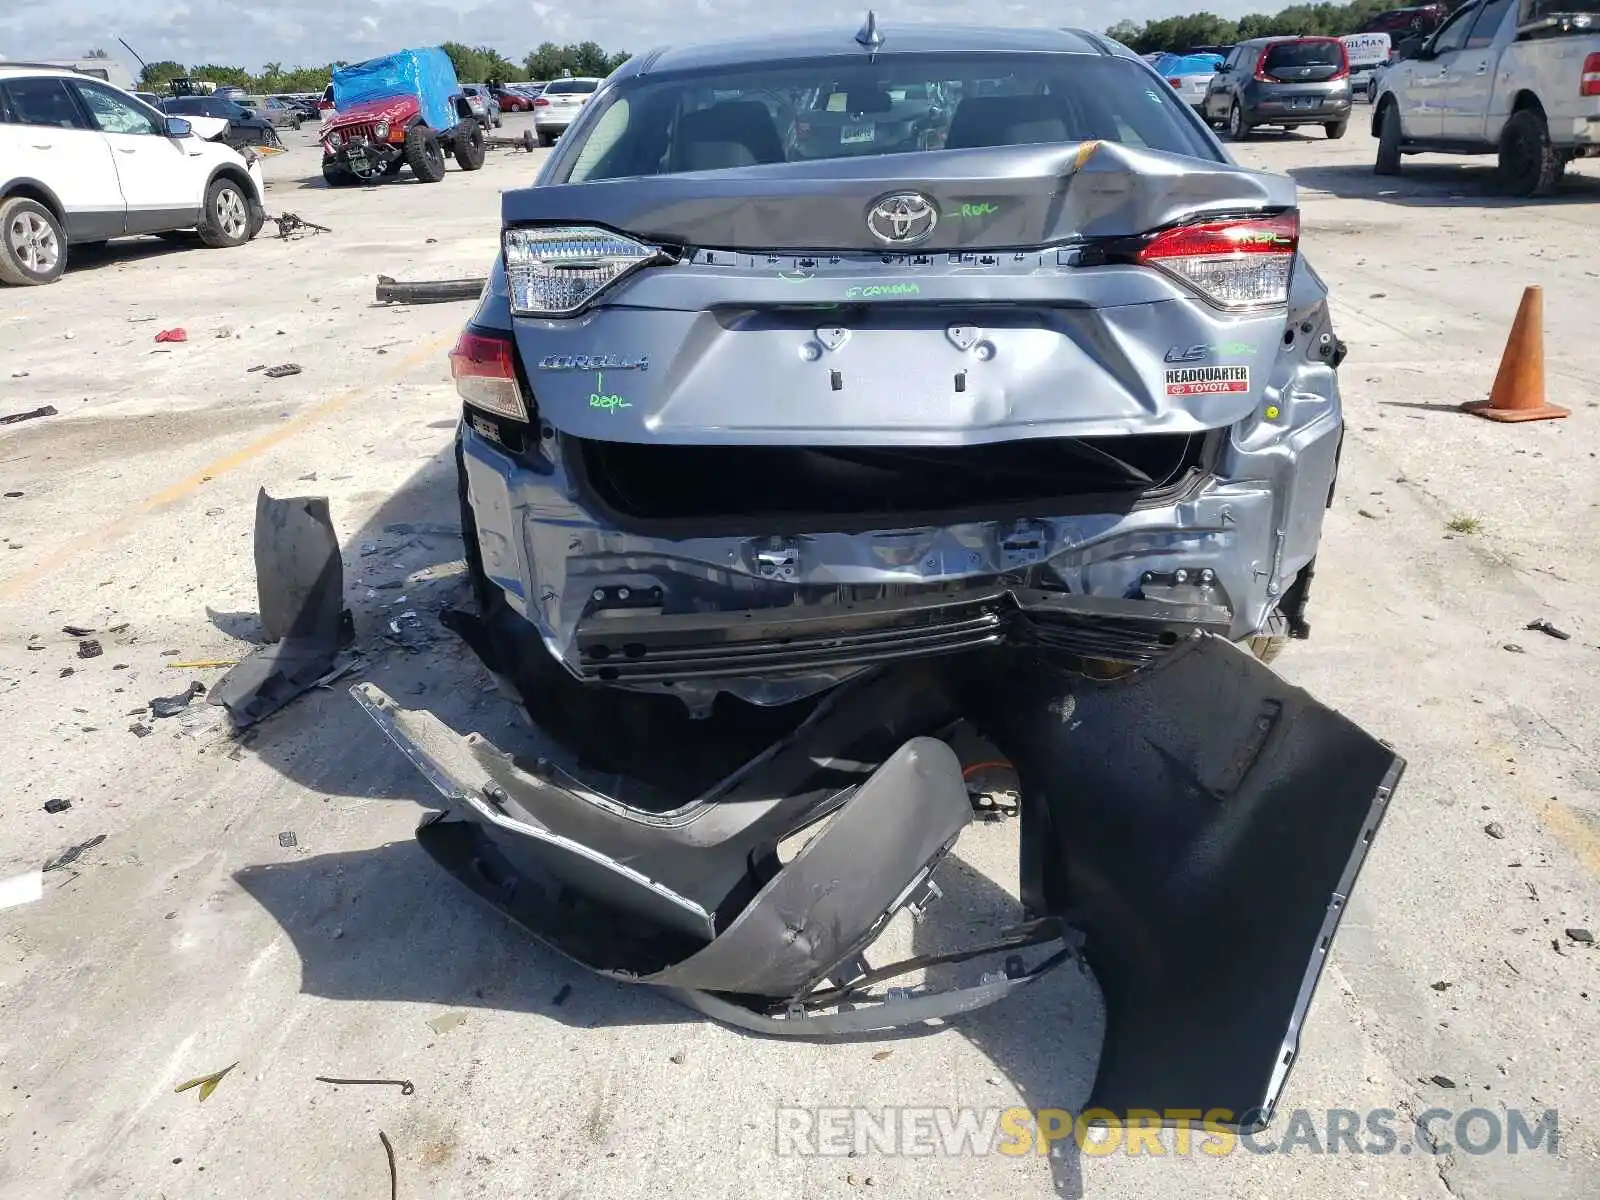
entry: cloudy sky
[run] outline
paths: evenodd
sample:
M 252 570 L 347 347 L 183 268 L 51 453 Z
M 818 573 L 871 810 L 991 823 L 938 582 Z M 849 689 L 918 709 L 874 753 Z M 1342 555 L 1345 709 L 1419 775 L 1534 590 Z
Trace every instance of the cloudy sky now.
M 502 0 L 498 4 L 466 0 L 454 5 L 425 0 L 109 0 L 0 0 L 0 58 L 75 56 L 98 46 L 121 58 L 136 72 L 138 64 L 116 42 L 121 36 L 147 60 L 172 59 L 190 65 L 207 62 L 258 69 L 266 62 L 312 65 L 339 59 L 355 61 L 406 46 L 456 40 L 472 45 L 491 44 L 516 61 L 543 40 L 561 43 L 595 40 L 607 49 L 644 50 L 654 45 L 833 22 L 854 29 L 864 17 L 867 1 L 821 0 L 786 6 L 767 0 Z M 890 30 L 895 21 L 938 20 L 992 24 L 1105 27 L 1126 14 L 1142 20 L 1205 8 L 1227 15 L 1281 7 L 1285 0 L 1227 0 L 1206 4 L 1196 0 L 1151 0 L 1133 7 L 1110 0 L 1001 0 L 980 4 L 955 0 L 877 0 L 880 21 Z

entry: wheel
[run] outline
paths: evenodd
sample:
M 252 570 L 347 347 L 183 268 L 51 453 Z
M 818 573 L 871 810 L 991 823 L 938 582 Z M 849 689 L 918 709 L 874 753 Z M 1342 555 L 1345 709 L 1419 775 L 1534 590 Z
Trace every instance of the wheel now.
M 302 121 L 298 116 L 292 120 L 290 128 L 297 133 L 301 130 L 302 125 Z
M 1327 138 L 1331 140 L 1338 140 L 1344 138 L 1348 125 L 1348 120 L 1324 123 L 1324 128 Z
M 1248 648 L 1263 664 L 1270 664 L 1277 658 L 1289 640 L 1288 620 L 1281 610 L 1275 608 L 1269 615 L 1266 622 L 1258 633 L 1248 638 Z
M 1542 113 L 1534 109 L 1522 109 L 1513 113 L 1503 130 L 1500 142 L 1498 168 L 1501 185 L 1511 194 L 1521 196 L 1546 196 L 1553 192 L 1562 172 L 1561 159 L 1551 144 L 1547 121 Z
M 406 133 L 404 155 L 406 162 L 419 182 L 436 183 L 443 179 L 445 172 L 445 160 L 442 148 L 434 131 L 422 124 L 412 126 Z
M 1401 124 L 1397 104 L 1388 101 L 1379 116 L 1379 142 L 1374 169 L 1374 173 L 1381 176 L 1399 175 L 1401 168 L 1401 145 L 1402 137 Z
M 326 184 L 330 187 L 342 187 L 351 185 L 355 182 L 355 178 L 350 172 L 333 160 L 325 160 L 322 166 L 322 173 Z
M 15 197 L 0 204 L 0 283 L 21 286 L 43 285 L 53 282 L 63 273 L 66 260 L 64 231 L 60 223 L 49 209 L 34 200 L 23 197 Z
M 555 136 L 541 131 L 537 134 L 539 145 L 544 148 L 551 148 L 555 143 Z
M 240 184 L 226 176 L 213 181 L 207 191 L 201 219 L 195 228 L 201 241 L 208 248 L 229 248 L 241 245 L 250 239 L 250 215 L 251 201 Z
M 1245 121 L 1240 104 L 1235 100 L 1229 109 L 1225 128 L 1227 137 L 1234 141 L 1241 141 L 1247 139 L 1251 132 L 1251 126 Z
M 483 166 L 486 155 L 486 142 L 482 129 L 475 123 L 465 123 L 457 128 L 454 141 L 454 156 L 460 168 L 464 171 L 476 171 Z

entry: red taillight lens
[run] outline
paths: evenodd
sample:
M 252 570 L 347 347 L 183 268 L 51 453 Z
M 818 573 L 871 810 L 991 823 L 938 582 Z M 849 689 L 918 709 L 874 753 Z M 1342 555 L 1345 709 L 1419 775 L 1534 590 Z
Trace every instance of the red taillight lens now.
M 508 337 L 487 336 L 468 330 L 463 332 L 449 356 L 452 375 L 459 395 L 469 405 L 521 422 L 528 421 L 527 409 L 517 381 L 512 340 Z
M 1337 80 L 1348 78 L 1349 74 L 1349 68 L 1348 47 L 1342 42 L 1336 42 L 1339 48 L 1340 60 L 1338 69 L 1330 79 Z
M 1299 222 L 1297 211 L 1266 217 L 1201 222 L 1173 228 L 1154 235 L 1135 257 L 1140 264 L 1156 267 L 1184 281 L 1221 308 L 1246 309 L 1287 303 L 1289 283 L 1298 244 Z
M 1174 77 L 1170 77 L 1166 80 L 1173 88 L 1178 89 L 1182 87 L 1182 82 L 1180 78 Z
M 1587 56 L 1583 65 L 1580 84 L 1580 97 L 1593 97 L 1600 96 L 1600 53 L 1592 53 Z
M 1268 75 L 1265 69 L 1265 64 L 1271 49 L 1270 46 L 1263 49 L 1258 57 L 1253 76 L 1256 81 L 1263 82 L 1273 82 L 1272 77 Z
M 549 100 L 541 96 L 533 101 L 534 106 L 539 107 L 547 107 L 551 104 Z

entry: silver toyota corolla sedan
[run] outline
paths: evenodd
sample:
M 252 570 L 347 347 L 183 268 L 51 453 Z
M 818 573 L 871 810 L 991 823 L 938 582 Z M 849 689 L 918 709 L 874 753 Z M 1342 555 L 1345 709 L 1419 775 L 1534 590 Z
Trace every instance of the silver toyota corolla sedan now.
M 835 1035 L 945 1017 L 1000 999 L 1082 952 L 1106 996 L 1107 1036 L 1091 1105 L 1224 1111 L 1242 1128 L 1270 1117 L 1334 928 L 1402 766 L 1395 753 L 1258 662 L 1306 628 L 1305 603 L 1342 442 L 1336 338 L 1324 285 L 1301 254 L 1294 182 L 1238 166 L 1174 88 L 1124 47 L 1088 32 L 878 25 L 864 27 L 645 52 L 601 84 L 529 187 L 503 194 L 502 254 L 450 360 L 463 407 L 457 452 L 466 560 L 480 609 L 450 620 L 525 703 L 531 740 L 505 751 L 360 684 L 356 696 L 445 797 L 417 835 L 427 851 L 478 893 L 579 963 L 623 981 L 656 985 L 717 1018 L 770 1034 Z M 1003 954 L 1004 967 L 944 993 L 881 985 L 934 959 L 870 968 L 863 954 L 894 911 L 924 915 L 939 893 L 931 875 L 974 813 L 976 781 L 999 769 L 1020 813 L 1022 924 L 938 963 Z

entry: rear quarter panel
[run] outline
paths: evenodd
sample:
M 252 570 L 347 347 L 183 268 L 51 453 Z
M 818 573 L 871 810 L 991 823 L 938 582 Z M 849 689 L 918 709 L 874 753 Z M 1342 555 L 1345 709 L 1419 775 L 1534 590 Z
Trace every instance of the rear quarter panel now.
M 1556 37 L 1509 43 L 1503 46 L 1498 63 L 1494 65 L 1494 88 L 1487 115 L 1486 136 L 1491 141 L 1497 141 L 1520 96 L 1530 93 L 1537 98 L 1548 119 L 1552 143 L 1569 146 L 1578 140 L 1574 134 L 1574 127 L 1600 115 L 1600 97 L 1583 97 L 1579 94 L 1583 63 L 1588 55 L 1600 52 L 1600 35 L 1584 37 Z M 1515 34 L 1514 26 L 1501 30 L 1500 40 Z

